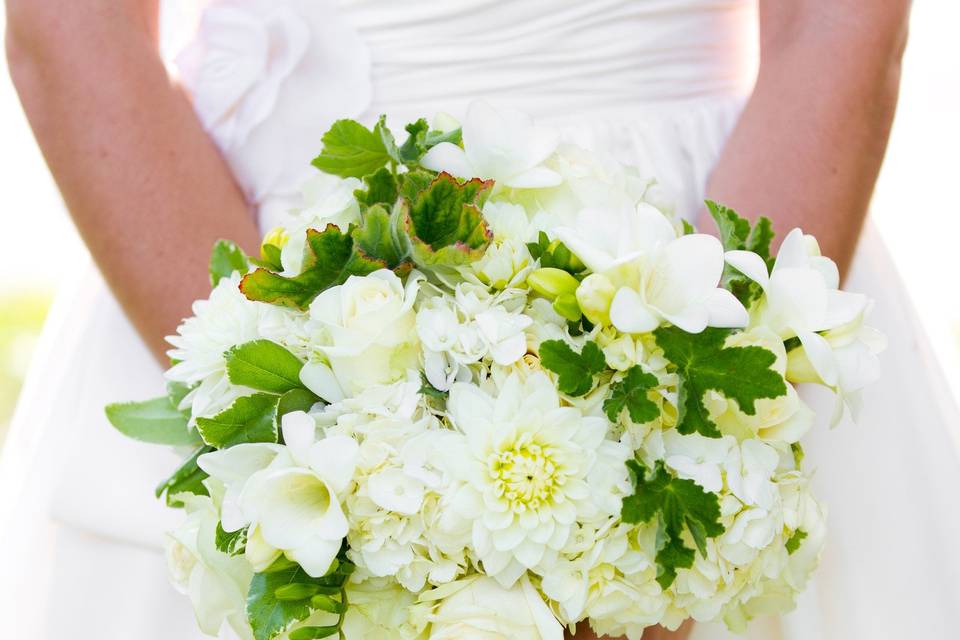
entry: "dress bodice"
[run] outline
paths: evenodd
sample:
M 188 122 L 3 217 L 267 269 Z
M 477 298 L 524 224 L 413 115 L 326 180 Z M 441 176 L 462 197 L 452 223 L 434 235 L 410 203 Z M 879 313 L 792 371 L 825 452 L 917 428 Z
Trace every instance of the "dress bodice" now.
M 222 150 L 251 201 L 258 206 L 264 228 L 296 202 L 299 184 L 310 174 L 309 160 L 318 152 L 323 131 L 337 118 L 352 117 L 369 122 L 385 112 L 396 129 L 404 122 L 443 111 L 461 116 L 470 100 L 483 97 L 498 106 L 513 107 L 560 124 L 657 176 L 674 195 L 681 215 L 696 209 L 703 181 L 752 83 L 756 59 L 755 0 L 515 0 L 507 4 L 495 0 L 212 0 L 199 8 L 193 40 L 175 59 L 175 66 L 191 93 L 199 116 Z

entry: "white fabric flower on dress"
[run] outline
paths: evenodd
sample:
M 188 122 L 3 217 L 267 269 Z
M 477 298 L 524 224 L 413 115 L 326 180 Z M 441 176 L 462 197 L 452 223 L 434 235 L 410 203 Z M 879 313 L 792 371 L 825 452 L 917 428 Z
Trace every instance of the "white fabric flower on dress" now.
M 245 526 L 251 526 L 247 552 L 270 559 L 270 549 L 284 553 L 313 577 L 324 576 L 336 556 L 348 531 L 348 523 L 339 501 L 353 478 L 358 446 L 352 438 L 337 435 L 317 440 L 315 420 L 304 412 L 293 412 L 283 416 L 282 425 L 285 446 L 262 444 L 240 445 L 201 456 L 198 463 L 204 471 L 225 483 L 228 492 L 239 491 L 238 505 L 243 518 L 238 522 L 228 520 L 222 523 L 225 531 L 233 531 Z M 241 446 L 244 455 L 253 458 L 260 454 L 260 461 L 269 464 L 244 478 L 245 469 L 236 464 Z
M 450 447 L 445 464 L 461 483 L 454 500 L 460 517 L 473 521 L 473 547 L 483 564 L 484 571 L 505 586 L 513 585 L 526 569 L 536 570 L 546 565 L 568 541 L 574 522 L 597 518 L 598 507 L 591 501 L 590 473 L 606 435 L 607 425 L 604 418 L 583 416 L 575 407 L 561 407 L 557 389 L 544 373 L 533 373 L 524 380 L 512 373 L 495 398 L 471 384 L 457 383 L 451 389 L 447 408 L 451 419 L 462 434 L 461 447 Z
M 704 234 L 692 234 L 679 237 L 672 225 L 660 211 L 644 202 L 636 206 L 625 204 L 609 210 L 585 209 L 579 213 L 574 227 L 557 229 L 557 235 L 583 263 L 595 273 L 607 277 L 616 289 L 609 308 L 609 318 L 614 327 L 625 333 L 644 333 L 652 331 L 666 321 L 692 333 L 698 333 L 708 326 L 721 327 L 743 327 L 750 321 L 744 306 L 728 291 L 718 287 L 724 266 L 723 248 L 718 239 Z
M 429 150 L 420 161 L 423 166 L 434 171 L 444 171 L 461 178 L 493 179 L 499 187 L 536 188 L 555 186 L 561 182 L 560 174 L 544 166 L 544 162 L 555 150 L 559 142 L 557 131 L 536 124 L 528 115 L 512 110 L 496 110 L 484 101 L 473 101 L 469 107 L 462 128 L 463 148 L 448 142 L 440 143 Z

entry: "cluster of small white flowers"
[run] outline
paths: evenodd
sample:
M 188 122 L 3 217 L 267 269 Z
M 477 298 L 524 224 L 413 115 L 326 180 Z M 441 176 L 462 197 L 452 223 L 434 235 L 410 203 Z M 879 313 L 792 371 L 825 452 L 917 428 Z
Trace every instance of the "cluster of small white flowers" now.
M 261 338 L 282 346 L 303 363 L 299 381 L 319 401 L 279 417 L 279 442 L 245 442 L 200 455 L 209 496 L 187 496 L 191 517 L 170 544 L 173 572 L 193 599 L 205 633 L 228 626 L 242 637 L 253 637 L 243 617 L 244 584 L 282 558 L 295 562 L 312 578 L 321 578 L 346 557 L 356 568 L 346 592 L 351 606 L 341 624 L 347 638 L 562 638 L 563 627 L 586 621 L 599 633 L 638 639 L 648 625 L 679 626 L 685 619 L 720 620 L 739 630 L 756 614 L 788 610 L 816 564 L 825 534 L 824 510 L 811 495 L 799 440 L 818 420 L 795 385 L 812 382 L 832 389 L 838 398 L 834 422 L 855 410 L 860 390 L 877 376 L 882 337 L 863 323 L 871 306 L 865 297 L 840 291 L 836 268 L 799 229 L 787 235 L 775 261 L 738 247 L 727 252 L 717 238 L 680 229 L 655 182 L 593 151 L 579 148 L 520 114 L 497 112 L 481 102 L 471 108 L 462 127 L 463 146 L 445 141 L 432 147 L 420 161 L 425 169 L 495 182 L 480 210 L 491 233 L 482 257 L 444 269 L 381 270 L 349 277 L 319 293 L 304 311 L 248 300 L 238 288 L 238 275 L 223 279 L 172 339 L 170 379 L 192 387 L 182 402 L 194 419 L 212 417 L 254 390 L 230 383 L 224 352 Z M 700 419 L 715 426 L 717 434 L 679 429 L 692 410 L 678 369 L 652 332 L 667 326 L 695 335 L 711 328 L 731 329 L 722 346 L 770 354 L 765 369 L 785 391 L 755 398 L 751 407 L 713 382 L 702 388 Z M 714 498 L 722 533 L 706 535 L 688 518 L 680 542 L 694 555 L 665 580 L 663 515 L 638 522 L 625 517 L 625 500 L 641 491 L 627 461 Z M 322 174 L 305 189 L 307 204 L 276 234 L 285 277 L 301 273 L 307 230 L 358 223 L 363 211 L 354 194 L 361 181 Z M 542 346 L 557 341 L 584 360 L 592 343 L 602 353 L 603 367 L 580 371 L 589 387 L 575 393 Z M 639 397 L 657 416 L 637 421 L 632 405 L 611 412 L 610 400 L 634 373 L 650 378 Z M 211 544 L 213 536 L 246 532 L 243 556 L 231 556 Z M 726 268 L 752 293 L 745 299 L 720 285 Z

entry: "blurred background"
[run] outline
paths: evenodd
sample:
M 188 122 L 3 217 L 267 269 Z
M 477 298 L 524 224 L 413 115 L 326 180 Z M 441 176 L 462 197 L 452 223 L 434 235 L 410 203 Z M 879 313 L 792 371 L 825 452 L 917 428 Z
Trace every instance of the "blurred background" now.
M 960 397 L 960 288 L 956 285 L 960 270 L 960 201 L 954 191 L 960 172 L 960 43 L 954 28 L 960 21 L 960 2 L 922 1 L 915 3 L 911 37 L 906 56 L 901 100 L 887 159 L 874 199 L 872 218 L 895 257 L 956 397 Z M 58 285 L 77 262 L 86 257 L 31 134 L 4 66 L 0 72 L 0 169 L 2 202 L 0 265 L 0 444 L 8 425 L 44 319 Z M 6 25 L 0 11 L 0 30 Z

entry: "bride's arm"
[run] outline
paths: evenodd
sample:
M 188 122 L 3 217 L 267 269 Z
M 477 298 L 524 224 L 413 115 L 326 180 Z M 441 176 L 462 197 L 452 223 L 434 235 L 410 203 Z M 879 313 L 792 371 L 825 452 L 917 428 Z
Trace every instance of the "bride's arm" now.
M 897 100 L 901 59 L 906 40 L 910 0 L 866 2 L 859 0 L 760 0 L 761 62 L 755 90 L 708 184 L 707 195 L 751 217 L 767 215 L 773 219 L 779 235 L 798 225 L 819 238 L 823 252 L 835 259 L 843 272 L 849 265 L 884 154 Z
M 257 246 L 258 234 L 249 210 L 225 163 L 201 127 L 184 95 L 169 79 L 159 55 L 157 38 L 158 0 L 73 0 L 66 2 L 7 0 L 7 51 L 11 75 L 39 144 L 81 235 L 133 323 L 158 357 L 164 352 L 163 336 L 172 332 L 193 301 L 210 290 L 205 268 L 213 242 L 219 238 L 231 238 L 249 250 Z

